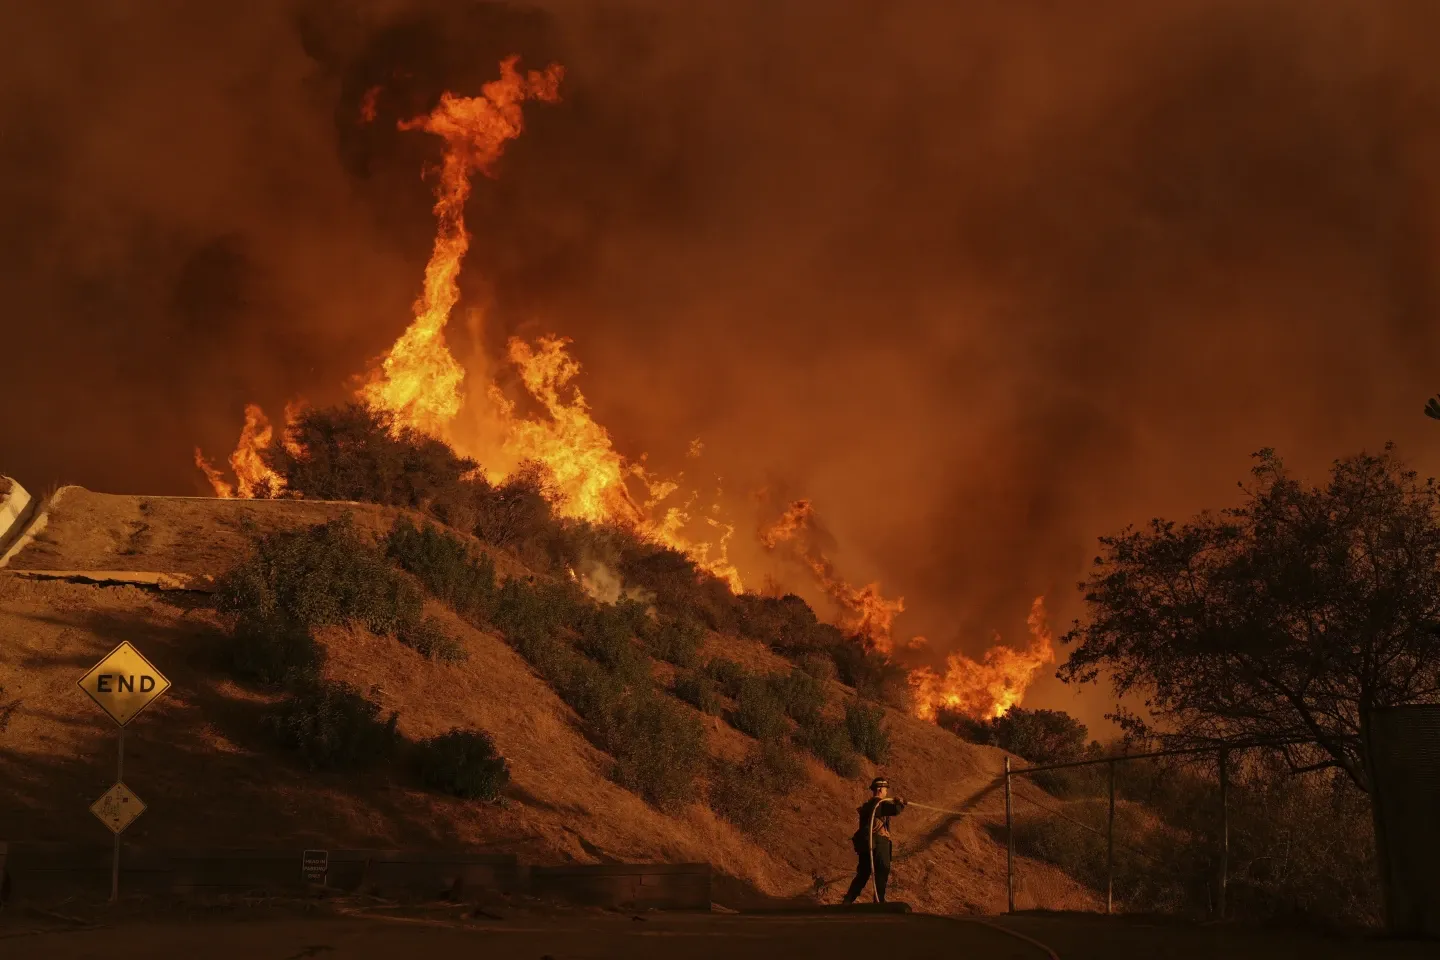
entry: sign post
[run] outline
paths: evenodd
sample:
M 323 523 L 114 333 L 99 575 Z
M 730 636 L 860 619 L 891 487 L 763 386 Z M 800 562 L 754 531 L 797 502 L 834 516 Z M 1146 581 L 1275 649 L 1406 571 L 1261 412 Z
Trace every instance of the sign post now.
M 171 683 L 128 642 L 122 642 L 77 682 L 81 689 L 119 725 L 117 760 L 117 781 L 91 808 L 92 813 L 109 827 L 114 835 L 111 902 L 118 901 L 121 833 L 145 810 L 145 804 L 123 783 L 124 742 L 125 728 L 131 720 L 166 691 Z

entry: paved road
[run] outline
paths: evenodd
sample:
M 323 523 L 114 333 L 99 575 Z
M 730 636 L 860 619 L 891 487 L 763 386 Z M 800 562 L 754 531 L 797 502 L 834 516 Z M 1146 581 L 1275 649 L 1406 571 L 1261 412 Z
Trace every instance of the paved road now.
M 203 960 L 435 960 L 495 956 L 516 960 L 623 958 L 627 960 L 796 960 L 805 956 L 833 960 L 942 960 L 951 956 L 968 960 L 1046 960 L 1047 953 L 981 923 L 929 916 L 797 916 L 653 915 L 638 921 L 630 917 L 505 921 L 482 926 L 367 919 L 183 920 L 168 922 L 150 919 L 97 928 L 15 936 L 16 929 L 0 933 L 0 954 L 8 960 L 151 960 L 170 957 Z

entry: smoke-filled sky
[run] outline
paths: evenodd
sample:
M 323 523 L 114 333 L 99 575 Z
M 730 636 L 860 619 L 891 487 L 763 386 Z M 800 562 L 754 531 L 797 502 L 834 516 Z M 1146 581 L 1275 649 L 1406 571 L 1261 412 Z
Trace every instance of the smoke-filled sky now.
M 567 67 L 561 105 L 526 105 L 527 129 L 472 197 L 462 313 L 452 331 L 462 353 L 473 330 L 493 354 L 511 333 L 573 336 L 586 395 L 623 452 L 722 487 L 748 541 L 756 489 L 810 497 L 834 536 L 841 571 L 907 597 L 901 629 L 975 656 L 997 630 L 1020 643 L 1031 597 L 1046 592 L 1057 627 L 1081 612 L 1074 588 L 1102 534 L 1157 514 L 1178 517 L 1233 501 L 1253 450 L 1270 445 L 1310 476 L 1339 456 L 1394 439 L 1417 467 L 1435 473 L 1440 430 L 1419 411 L 1440 385 L 1435 359 L 1440 167 L 1440 7 L 1425 0 L 1198 0 L 963 4 L 945 0 L 672 0 L 517 2 L 0 2 L 0 296 L 5 347 L 0 365 L 0 468 L 35 490 L 67 481 L 110 492 L 205 493 L 192 447 L 224 457 L 249 400 L 275 413 L 292 396 L 328 403 L 405 328 L 432 240 L 431 192 L 420 171 L 439 157 L 436 138 L 394 128 L 448 90 L 474 95 L 507 53 Z M 1071 708 L 1093 723 L 1106 705 L 1046 679 L 1028 704 Z M 361 123 L 361 97 L 378 84 L 377 122 Z M 706 444 L 699 462 L 682 456 L 695 436 Z

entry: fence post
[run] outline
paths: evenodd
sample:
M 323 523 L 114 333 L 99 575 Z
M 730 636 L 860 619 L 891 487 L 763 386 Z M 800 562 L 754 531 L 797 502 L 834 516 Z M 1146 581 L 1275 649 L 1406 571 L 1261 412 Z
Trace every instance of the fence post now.
M 1221 825 L 1217 896 L 1217 918 L 1223 920 L 1226 914 L 1226 902 L 1228 875 L 1228 749 L 1221 749 L 1219 753 L 1219 772 L 1221 815 Z
M 1011 769 L 1010 759 L 1007 755 L 1004 760 L 1004 787 L 1007 845 L 1007 912 L 1013 913 L 1015 909 L 1013 874 L 1014 843 L 1011 790 Z
M 1113 913 L 1114 838 L 1115 808 L 1116 761 L 1111 759 L 1108 764 L 1109 784 L 1109 797 L 1107 835 L 1107 894 L 1106 911 L 1107 915 Z

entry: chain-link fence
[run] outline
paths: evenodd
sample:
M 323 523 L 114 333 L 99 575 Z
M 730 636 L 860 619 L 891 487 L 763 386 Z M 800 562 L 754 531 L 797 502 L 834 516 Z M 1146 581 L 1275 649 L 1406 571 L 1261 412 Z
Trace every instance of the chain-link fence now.
M 1007 771 L 1007 826 L 997 826 L 1009 850 L 1007 899 L 1011 910 L 1069 910 L 1159 914 L 1192 918 L 1301 916 L 1347 926 L 1379 926 L 1381 911 L 1368 796 L 1331 770 L 1295 775 L 1274 750 L 1243 749 L 1158 752 Z

